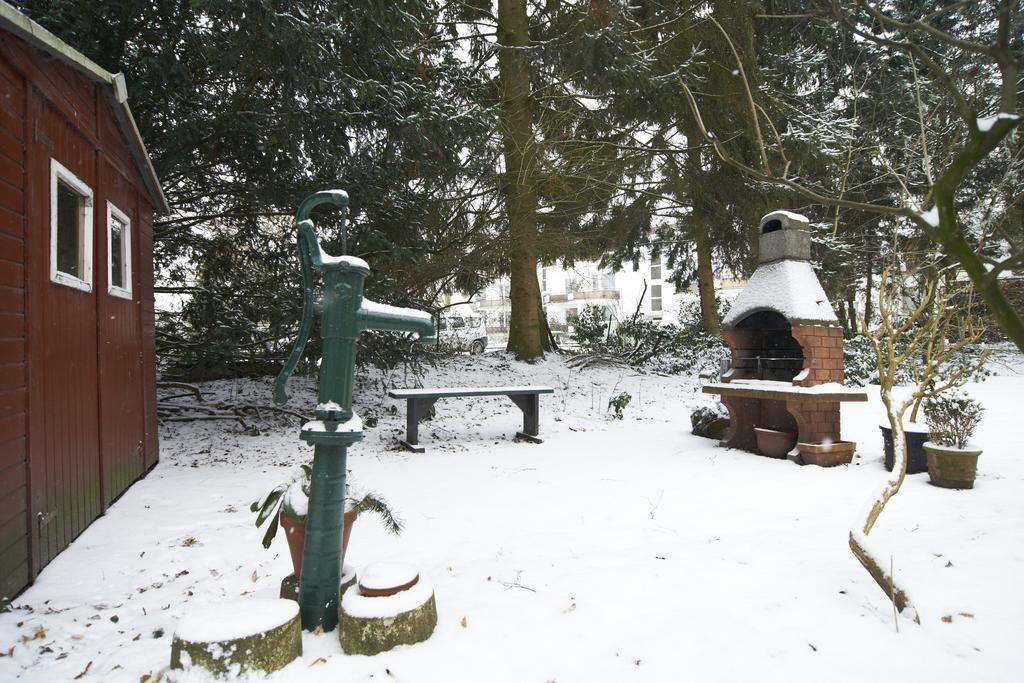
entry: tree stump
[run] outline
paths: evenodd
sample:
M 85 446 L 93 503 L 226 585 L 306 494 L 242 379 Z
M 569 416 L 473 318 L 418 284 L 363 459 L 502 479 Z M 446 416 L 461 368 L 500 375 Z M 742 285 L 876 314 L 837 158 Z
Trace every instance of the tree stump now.
M 360 574 L 358 585 L 344 594 L 339 607 L 339 638 L 345 654 L 374 655 L 404 644 L 414 644 L 428 639 L 435 629 L 437 620 L 435 597 L 431 586 L 411 566 L 394 564 L 377 564 L 369 567 Z
M 216 675 L 236 676 L 250 671 L 275 672 L 302 655 L 301 625 L 297 603 L 290 600 L 247 599 L 225 602 L 193 609 L 180 620 L 172 642 L 171 668 L 199 667 Z

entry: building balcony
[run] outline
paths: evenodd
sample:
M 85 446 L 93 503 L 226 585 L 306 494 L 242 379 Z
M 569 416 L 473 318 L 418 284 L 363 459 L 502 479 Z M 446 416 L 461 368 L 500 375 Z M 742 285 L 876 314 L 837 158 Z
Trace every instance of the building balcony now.
M 569 293 L 565 296 L 567 301 L 606 300 L 615 300 L 619 299 L 619 291 L 614 289 L 602 289 L 598 290 L 583 290 Z
M 505 309 L 510 308 L 510 299 L 506 298 L 495 298 L 493 299 L 480 299 L 475 302 L 480 309 Z

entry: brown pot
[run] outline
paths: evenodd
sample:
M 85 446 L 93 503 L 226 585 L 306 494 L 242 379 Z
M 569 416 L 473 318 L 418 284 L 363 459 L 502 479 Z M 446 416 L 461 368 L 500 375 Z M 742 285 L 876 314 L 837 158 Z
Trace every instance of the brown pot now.
M 831 467 L 843 464 L 848 464 L 852 461 L 856 446 L 856 442 L 846 441 L 836 441 L 828 444 L 820 443 L 809 443 L 801 442 L 797 444 L 800 453 L 804 463 L 810 465 L 815 465 L 823 467 Z
M 797 432 L 787 430 L 778 430 L 756 427 L 754 429 L 758 451 L 763 455 L 775 458 L 784 458 L 793 448 L 797 442 Z
M 963 449 L 926 442 L 923 446 L 927 454 L 927 463 L 930 482 L 934 485 L 946 488 L 957 489 L 972 489 L 976 478 L 977 462 L 982 450 Z
M 290 552 L 295 576 L 301 576 L 302 558 L 306 533 L 306 520 L 293 517 L 282 510 L 280 514 L 280 525 L 284 529 Z M 358 516 L 358 512 L 353 510 L 344 513 L 342 541 L 342 563 L 343 563 L 353 524 Z

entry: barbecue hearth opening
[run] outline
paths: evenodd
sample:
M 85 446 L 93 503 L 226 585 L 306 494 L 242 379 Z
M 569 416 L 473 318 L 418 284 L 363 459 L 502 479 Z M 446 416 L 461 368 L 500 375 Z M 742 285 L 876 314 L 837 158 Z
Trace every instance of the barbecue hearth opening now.
M 792 333 L 792 327 L 788 320 L 778 312 L 765 310 L 753 313 L 745 318 L 736 325 L 737 329 L 744 330 L 743 339 L 746 348 L 738 348 L 733 367 L 742 378 L 777 381 L 791 381 L 803 370 L 805 357 L 801 346 Z

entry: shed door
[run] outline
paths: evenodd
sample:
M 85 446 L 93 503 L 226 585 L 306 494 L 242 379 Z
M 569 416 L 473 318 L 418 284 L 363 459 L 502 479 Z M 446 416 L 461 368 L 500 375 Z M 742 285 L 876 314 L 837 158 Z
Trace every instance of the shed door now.
M 35 266 L 29 280 L 36 291 L 30 342 L 34 350 L 31 366 L 32 410 L 42 412 L 41 429 L 30 433 L 32 506 L 35 517 L 33 534 L 38 539 L 33 564 L 37 572 L 102 513 L 99 442 L 99 404 L 97 354 L 97 296 L 101 281 L 95 252 L 104 223 L 97 189 L 96 150 L 68 121 L 37 96 L 33 98 L 35 131 L 33 137 L 34 161 L 31 168 L 32 202 L 29 231 Z M 51 224 L 55 214 L 58 221 L 56 228 Z
M 141 340 L 141 301 L 138 269 L 138 215 L 135 190 L 124 176 L 108 162 L 100 161 L 101 225 L 97 232 L 98 296 L 99 326 L 98 332 L 101 421 L 101 447 L 104 508 L 145 472 L 144 451 L 144 411 L 143 352 Z

